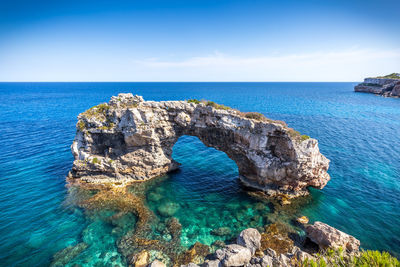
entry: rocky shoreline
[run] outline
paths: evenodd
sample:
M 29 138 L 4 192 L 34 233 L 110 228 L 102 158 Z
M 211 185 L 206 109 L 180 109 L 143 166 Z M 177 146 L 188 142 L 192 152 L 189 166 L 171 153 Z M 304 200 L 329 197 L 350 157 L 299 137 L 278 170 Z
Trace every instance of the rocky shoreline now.
M 308 194 L 307 187 L 323 188 L 330 179 L 328 172 L 329 160 L 319 152 L 318 141 L 301 134 L 290 128 L 283 122 L 267 119 L 262 114 L 251 112 L 245 113 L 211 102 L 201 102 L 196 100 L 182 101 L 144 101 L 142 97 L 129 94 L 114 95 L 109 102 L 94 107 L 79 115 L 76 136 L 71 147 L 75 159 L 68 180 L 100 184 L 108 183 L 117 186 L 124 186 L 136 181 L 146 180 L 163 175 L 180 167 L 178 162 L 172 160 L 172 148 L 180 136 L 185 135 L 197 136 L 205 145 L 224 152 L 237 164 L 241 181 L 247 186 L 262 191 L 271 196 L 285 195 L 290 198 Z
M 303 263 L 317 258 L 316 254 L 320 250 L 301 248 L 290 242 L 283 242 L 283 240 L 291 240 L 280 233 L 270 231 L 260 234 L 258 230 L 254 228 L 249 228 L 242 231 L 237 238 L 235 243 L 227 245 L 217 250 L 213 253 L 199 256 L 196 251 L 196 245 L 189 250 L 192 258 L 196 260 L 180 267 L 224 267 L 237 266 L 254 267 L 281 266 L 285 267 L 294 266 L 302 266 Z M 322 249 L 332 249 L 337 250 L 344 249 L 343 254 L 346 258 L 357 254 L 359 250 L 360 241 L 349 235 L 321 222 L 316 222 L 312 225 L 304 225 L 305 229 L 310 242 Z M 146 251 L 142 251 L 131 261 L 131 265 L 137 267 L 166 267 L 165 263 L 158 259 L 156 259 L 149 263 L 149 256 Z M 284 248 L 284 252 L 279 250 Z
M 387 97 L 393 97 L 397 98 L 400 97 L 400 74 L 394 74 L 386 77 L 394 77 L 392 78 L 386 78 L 382 77 L 372 78 L 365 78 L 363 83 L 358 84 L 354 87 L 354 91 L 357 92 L 371 93 Z

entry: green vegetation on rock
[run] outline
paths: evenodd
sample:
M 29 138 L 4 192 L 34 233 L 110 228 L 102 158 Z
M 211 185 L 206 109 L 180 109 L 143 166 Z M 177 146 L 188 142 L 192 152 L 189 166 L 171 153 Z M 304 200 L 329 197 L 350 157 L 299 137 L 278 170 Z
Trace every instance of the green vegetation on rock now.
M 349 255 L 343 252 L 343 249 L 333 250 L 334 249 L 329 249 L 324 252 L 317 254 L 315 259 L 305 259 L 301 264 L 301 266 L 306 267 L 319 267 L 330 266 L 334 267 L 338 266 L 342 267 L 346 266 L 353 267 L 366 267 L 370 266 L 377 267 L 399 267 L 400 265 L 399 260 L 392 256 L 388 252 L 384 252 L 376 251 L 366 250 L 354 255 Z
M 110 107 L 108 104 L 104 103 L 98 105 L 93 107 L 82 113 L 85 117 L 90 118 L 94 117 L 98 118 L 101 116 L 105 116 L 107 111 L 111 108 Z
M 186 101 L 189 103 L 193 103 L 198 104 L 201 102 L 199 100 L 195 99 L 190 99 Z
M 263 114 L 256 112 L 245 112 L 247 113 L 243 113 L 246 118 L 252 119 L 260 121 L 268 120 L 267 119 Z
M 86 125 L 84 121 L 80 120 L 78 122 L 78 129 L 79 127 L 80 131 L 83 131 L 85 129 Z
M 392 79 L 400 79 L 400 73 L 393 73 L 383 76 L 378 76 L 375 78 L 379 78 Z

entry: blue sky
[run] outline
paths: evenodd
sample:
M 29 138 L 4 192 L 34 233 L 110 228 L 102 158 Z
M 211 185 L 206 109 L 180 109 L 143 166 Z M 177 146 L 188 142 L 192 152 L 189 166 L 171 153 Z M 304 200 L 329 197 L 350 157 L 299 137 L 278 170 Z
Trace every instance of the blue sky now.
M 359 81 L 364 77 L 400 71 L 400 1 L 387 0 L 365 1 L 354 0 L 300 1 L 206 1 L 100 1 L 38 1 L 0 0 L 0 81 Z

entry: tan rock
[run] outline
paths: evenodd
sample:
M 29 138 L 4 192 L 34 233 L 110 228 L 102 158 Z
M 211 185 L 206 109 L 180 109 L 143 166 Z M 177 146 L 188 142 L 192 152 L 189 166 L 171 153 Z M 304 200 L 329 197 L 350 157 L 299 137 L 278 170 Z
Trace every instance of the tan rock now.
M 306 216 L 302 216 L 298 218 L 297 217 L 296 221 L 301 224 L 306 224 L 310 221 L 309 220 Z
M 150 256 L 148 252 L 144 250 L 137 255 L 135 263 L 135 267 L 145 267 L 147 266 L 149 262 L 149 258 Z
M 337 248 L 341 247 L 351 252 L 359 250 L 360 242 L 356 238 L 341 231 L 333 227 L 321 222 L 317 221 L 312 225 L 306 227 L 307 236 L 314 242 L 319 245 L 320 249 L 325 249 L 329 247 L 332 248 Z

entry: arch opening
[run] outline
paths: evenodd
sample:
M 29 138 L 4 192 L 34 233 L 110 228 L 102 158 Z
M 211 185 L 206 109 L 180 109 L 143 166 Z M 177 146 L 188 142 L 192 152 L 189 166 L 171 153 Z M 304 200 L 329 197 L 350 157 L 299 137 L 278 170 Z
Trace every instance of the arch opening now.
M 236 164 L 227 154 L 212 147 L 207 147 L 197 136 L 181 135 L 173 147 L 172 158 L 181 164 L 179 170 L 168 173 L 166 179 L 162 179 L 147 191 L 146 197 L 147 203 L 159 219 L 159 225 L 165 224 L 173 217 L 177 218 L 182 227 L 181 242 L 183 246 L 189 247 L 197 241 L 210 246 L 216 242 L 227 241 L 235 237 L 242 230 L 249 227 L 257 227 L 261 228 L 269 221 L 268 217 L 271 213 L 271 207 L 258 201 L 247 194 L 238 178 L 239 172 Z M 168 233 L 160 232 L 161 238 L 169 239 Z

